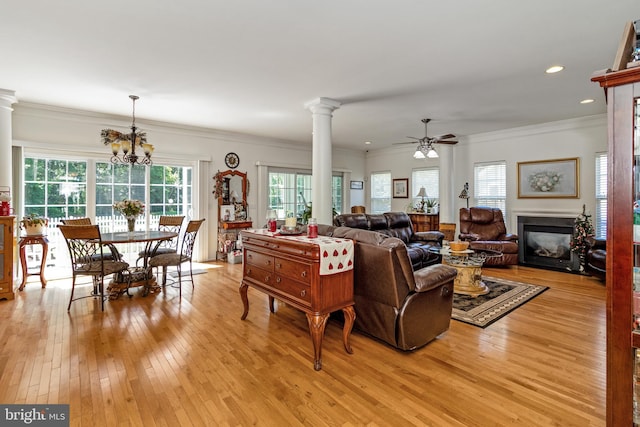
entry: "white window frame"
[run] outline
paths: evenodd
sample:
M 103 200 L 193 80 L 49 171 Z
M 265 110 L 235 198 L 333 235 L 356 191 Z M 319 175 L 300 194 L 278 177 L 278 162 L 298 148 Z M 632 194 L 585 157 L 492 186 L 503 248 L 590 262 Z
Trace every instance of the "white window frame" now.
M 482 162 L 474 163 L 474 197 L 476 206 L 482 206 L 500 208 L 506 218 L 506 161 L 494 161 L 492 162 Z
M 372 213 L 383 213 L 391 210 L 391 199 L 392 201 L 391 188 L 392 180 L 390 171 L 383 171 L 379 172 L 372 172 L 370 176 L 370 204 Z
M 412 176 L 411 181 L 412 191 L 411 198 L 413 207 L 419 207 L 423 197 L 415 197 L 424 185 L 427 196 L 424 199 L 434 199 L 439 203 L 439 167 L 429 167 L 416 169 L 412 170 Z
M 600 153 L 596 153 L 595 160 L 595 201 L 596 207 L 595 211 L 594 224 L 595 234 L 597 238 L 606 239 L 607 233 L 607 194 L 608 196 L 607 180 L 608 160 L 606 151 Z

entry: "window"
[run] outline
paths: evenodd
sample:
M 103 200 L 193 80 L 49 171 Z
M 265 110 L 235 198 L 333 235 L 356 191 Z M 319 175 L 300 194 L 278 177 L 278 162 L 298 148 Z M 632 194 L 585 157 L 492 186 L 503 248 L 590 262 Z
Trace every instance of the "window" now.
M 301 220 L 305 207 L 311 203 L 312 195 L 311 181 L 312 177 L 311 172 L 307 170 L 296 170 L 290 169 L 270 168 L 268 174 L 268 204 L 267 209 L 275 209 L 278 219 L 284 219 L 290 214 Z M 334 211 L 340 213 L 342 209 L 343 193 L 343 175 L 340 173 L 335 173 L 332 178 L 332 202 Z
M 114 212 L 113 204 L 124 199 L 136 199 L 142 201 L 145 205 L 147 204 L 145 195 L 146 185 L 146 181 L 145 177 L 146 171 L 146 166 L 134 166 L 119 164 L 115 164 L 104 162 L 96 162 L 96 224 L 100 225 L 102 231 L 126 231 L 126 221 L 119 213 Z M 146 222 L 144 217 L 137 218 L 137 227 L 141 227 Z
M 150 167 L 150 197 L 148 208 L 151 218 L 150 217 L 151 228 L 155 230 L 158 226 L 159 217 L 163 215 L 185 215 L 189 220 L 192 216 L 192 167 L 154 165 Z
M 371 207 L 372 213 L 383 213 L 391 210 L 391 173 L 388 172 L 371 173 Z
M 25 190 L 24 209 L 25 214 L 35 213 L 52 220 L 52 227 L 58 223 L 54 219 L 73 216 L 78 217 L 86 216 L 86 205 L 87 179 L 86 175 L 87 161 L 74 161 L 68 160 L 36 158 L 31 157 L 25 159 L 24 170 L 24 186 Z
M 432 167 L 434 168 L 417 169 L 412 171 L 412 192 L 411 196 L 414 207 L 419 206 L 422 199 L 422 197 L 416 197 L 421 187 L 425 188 L 427 194 L 426 198 L 438 200 L 439 198 L 439 167 Z
M 606 238 L 607 218 L 607 153 L 597 153 L 595 161 L 595 177 L 596 181 L 595 185 L 596 207 L 594 229 L 595 227 L 596 238 Z
M 474 188 L 475 205 L 482 206 L 500 208 L 504 215 L 506 212 L 506 161 L 499 162 L 477 163 L 474 166 L 475 190 Z

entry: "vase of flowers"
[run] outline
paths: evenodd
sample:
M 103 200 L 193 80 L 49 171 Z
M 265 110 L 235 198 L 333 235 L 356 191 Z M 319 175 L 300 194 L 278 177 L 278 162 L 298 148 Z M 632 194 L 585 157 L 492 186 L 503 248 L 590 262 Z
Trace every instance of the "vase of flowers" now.
M 135 222 L 138 216 L 143 215 L 145 206 L 140 200 L 125 199 L 119 202 L 113 204 L 113 208 L 117 211 L 121 213 L 127 220 L 128 227 L 128 231 L 131 233 L 135 230 Z

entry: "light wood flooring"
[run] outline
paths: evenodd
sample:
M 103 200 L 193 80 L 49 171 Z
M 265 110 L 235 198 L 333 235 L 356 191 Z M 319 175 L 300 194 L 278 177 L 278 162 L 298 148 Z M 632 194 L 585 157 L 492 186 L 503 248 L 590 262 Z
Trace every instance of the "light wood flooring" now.
M 453 321 L 449 330 L 427 346 L 412 352 L 401 352 L 354 331 L 351 337 L 352 356 L 343 350 L 340 324 L 330 319 L 323 344 L 323 370 L 313 371 L 312 346 L 305 315 L 282 304 L 276 314 L 269 314 L 266 295 L 249 289 L 250 311 L 246 321 L 239 320 L 243 310 L 238 291 L 242 266 L 211 262 L 208 274 L 195 275 L 195 290 L 186 282 L 181 301 L 176 288 L 168 288 L 166 293 L 107 301 L 104 313 L 100 311 L 98 301 L 91 299 L 77 300 L 67 313 L 70 280 L 52 280 L 44 290 L 33 276 L 23 292 L 17 292 L 15 301 L 0 301 L 0 403 L 70 403 L 71 426 L 360 426 L 603 426 L 605 422 L 605 289 L 602 283 L 592 277 L 521 267 L 484 269 L 485 275 L 550 286 L 547 291 L 485 329 Z M 89 285 L 76 291 L 89 292 Z

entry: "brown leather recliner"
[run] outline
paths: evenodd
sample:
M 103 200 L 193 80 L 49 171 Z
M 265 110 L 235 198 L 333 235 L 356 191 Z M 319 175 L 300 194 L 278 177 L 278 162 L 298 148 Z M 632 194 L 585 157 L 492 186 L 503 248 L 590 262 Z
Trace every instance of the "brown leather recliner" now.
M 605 282 L 606 278 L 606 239 L 587 238 L 587 242 L 589 246 L 586 254 L 585 265 L 585 271 Z
M 518 235 L 507 233 L 502 211 L 498 208 L 482 207 L 460 208 L 460 230 L 459 239 L 465 241 L 470 241 L 469 247 L 473 250 L 481 250 L 485 249 L 502 252 L 502 256 L 488 257 L 483 265 L 495 266 L 504 265 L 518 265 Z
M 344 227 L 334 227 L 323 225 L 320 229 L 321 234 L 355 240 L 354 261 L 354 272 L 355 328 L 401 350 L 413 350 L 425 345 L 449 328 L 452 309 L 453 291 L 453 281 L 458 273 L 453 267 L 440 264 L 432 265 L 413 272 L 406 245 L 399 239 L 371 231 Z

